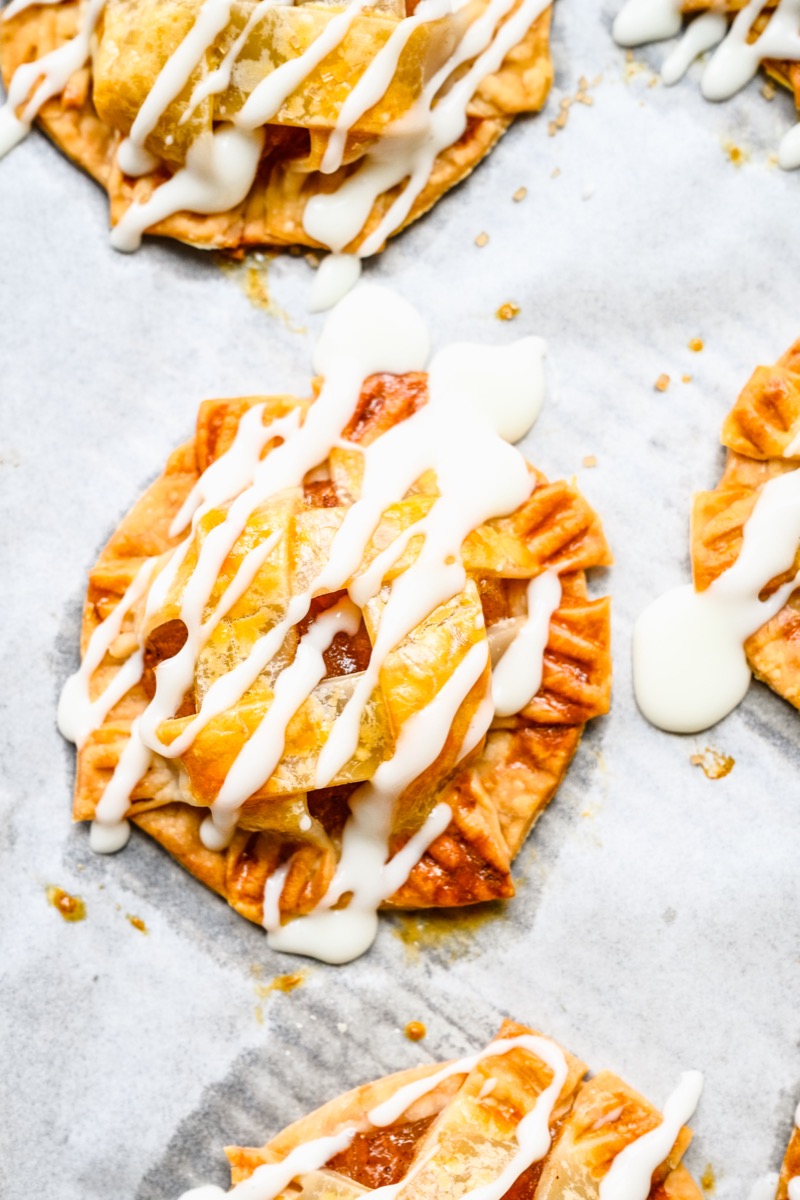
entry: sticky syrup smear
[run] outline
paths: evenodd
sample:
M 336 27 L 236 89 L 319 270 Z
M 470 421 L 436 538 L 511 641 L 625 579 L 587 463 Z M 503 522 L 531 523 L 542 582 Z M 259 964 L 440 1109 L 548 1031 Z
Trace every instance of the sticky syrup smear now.
M 47 900 L 60 914 L 65 921 L 72 923 L 84 920 L 86 916 L 86 905 L 82 898 L 70 894 L 61 888 L 54 885 L 48 885 L 46 889 Z

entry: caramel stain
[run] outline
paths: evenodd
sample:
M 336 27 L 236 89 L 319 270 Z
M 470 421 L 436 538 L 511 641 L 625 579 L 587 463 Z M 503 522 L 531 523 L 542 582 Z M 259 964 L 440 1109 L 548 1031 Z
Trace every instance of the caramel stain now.
M 708 779 L 715 780 L 725 777 L 731 772 L 735 764 L 735 759 L 731 756 L 725 755 L 709 746 L 700 754 L 695 754 L 690 757 L 691 764 L 700 767 Z
M 216 253 L 215 260 L 223 273 L 231 277 L 254 307 L 279 320 L 292 333 L 303 334 L 307 332 L 306 328 L 297 324 L 293 320 L 275 301 L 270 292 L 268 275 L 269 265 L 273 257 L 260 252 L 255 252 L 248 255 Z
M 501 901 L 491 901 L 467 907 L 420 912 L 397 913 L 392 920 L 393 933 L 403 944 L 410 959 L 416 961 L 422 952 L 428 952 L 441 947 L 445 948 L 450 959 L 464 958 L 474 947 L 474 937 L 481 928 L 496 921 L 505 914 L 505 904 Z
M 750 157 L 749 153 L 731 140 L 725 140 L 722 144 L 725 152 L 730 161 L 736 166 L 740 166 L 748 161 Z
M 712 1192 L 715 1190 L 716 1180 L 714 1169 L 711 1163 L 708 1163 L 700 1179 L 701 1186 L 705 1192 Z
M 515 319 L 521 311 L 519 306 L 515 302 L 508 301 L 500 306 L 495 314 L 498 319 L 504 321 L 509 321 Z
M 417 1021 L 411 1021 L 406 1024 L 404 1031 L 406 1038 L 414 1042 L 422 1040 L 426 1035 L 427 1031 L 424 1023 Z
M 50 884 L 46 889 L 47 900 L 60 914 L 65 921 L 72 923 L 84 920 L 86 916 L 86 905 L 82 898 L 71 895 L 61 888 Z
M 145 923 L 141 918 L 131 914 L 126 914 L 126 918 L 133 928 L 145 934 L 149 932 Z
M 288 994 L 305 984 L 308 974 L 302 970 L 294 973 L 276 976 L 266 984 L 255 984 L 255 990 L 259 1001 L 255 1011 L 256 1020 L 259 1024 L 263 1023 L 263 1004 L 270 994 L 275 992 Z M 254 967 L 252 972 L 257 978 L 261 973 L 260 969 Z

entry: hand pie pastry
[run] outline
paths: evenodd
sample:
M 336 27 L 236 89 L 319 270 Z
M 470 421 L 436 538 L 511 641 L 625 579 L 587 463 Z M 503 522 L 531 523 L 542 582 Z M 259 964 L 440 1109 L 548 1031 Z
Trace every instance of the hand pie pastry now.
M 662 77 L 665 83 L 673 84 L 683 76 L 694 60 L 708 51 L 712 52 L 703 70 L 702 91 L 707 100 L 726 100 L 744 87 L 757 73 L 760 65 L 775 80 L 793 93 L 796 104 L 800 109 L 800 65 L 797 54 L 797 15 L 794 0 L 768 0 L 764 3 L 748 3 L 743 0 L 649 0 L 625 0 L 614 23 L 614 37 L 623 46 L 634 46 L 671 37 L 680 33 L 686 16 L 692 19 L 680 41 L 663 65 Z M 779 154 L 780 165 L 788 169 L 800 167 L 800 125 L 796 125 L 783 137 Z
M 370 1193 L 413 1200 L 435 1197 L 523 1200 L 699 1200 L 702 1194 L 681 1161 L 692 1137 L 685 1123 L 694 1112 L 703 1081 L 697 1072 L 686 1072 L 662 1113 L 608 1070 L 585 1081 L 586 1066 L 556 1043 L 522 1025 L 506 1019 L 495 1040 L 482 1051 L 459 1061 L 419 1066 L 354 1089 L 291 1125 L 260 1149 L 228 1147 L 233 1189 L 228 1195 L 256 1200 L 312 1196 L 321 1200 L 355 1200 Z M 216 1196 L 226 1194 L 211 1188 L 189 1191 L 183 1199 Z
M 665 594 L 640 620 L 633 647 L 637 697 L 646 715 L 663 727 L 686 733 L 708 727 L 738 704 L 747 690 L 751 673 L 800 709 L 800 421 L 800 345 L 798 341 L 771 367 L 757 367 L 722 426 L 722 443 L 728 450 L 725 472 L 714 490 L 697 494 L 692 509 L 691 549 L 694 586 Z
M 483 371 L 468 346 L 442 351 L 427 365 L 427 347 L 373 349 L 380 327 L 403 340 L 403 322 L 420 322 L 413 310 L 382 288 L 361 286 L 332 314 L 316 355 L 325 373 L 308 400 L 279 396 L 207 401 L 199 409 L 195 438 L 172 455 L 163 474 L 125 517 L 90 574 L 82 637 L 83 666 L 66 687 L 60 709 L 61 728 L 79 744 L 74 819 L 92 820 L 95 843 L 124 841 L 123 818 L 130 818 L 248 919 L 266 925 L 273 946 L 343 961 L 371 944 L 378 905 L 436 908 L 512 896 L 511 861 L 567 770 L 586 722 L 609 708 L 609 601 L 588 597 L 584 571 L 611 561 L 599 519 L 571 483 L 547 481 L 474 410 L 456 376 L 463 362 L 474 381 Z M 503 365 L 516 364 L 526 389 L 533 369 L 520 343 L 504 351 L 483 348 L 491 406 L 515 387 Z M 357 366 L 349 331 L 355 321 L 367 357 Z M 398 373 L 372 371 L 379 361 L 393 361 Z
M 36 118 L 59 146 L 108 190 L 117 248 L 134 250 L 145 230 L 205 248 L 302 245 L 374 255 L 391 235 L 421 215 L 477 165 L 518 114 L 541 110 L 553 79 L 549 52 L 550 0 L 353 0 L 349 2 L 257 0 L 59 0 L 38 4 L 13 0 L 0 27 L 3 76 L 10 100 L 0 118 L 0 152 L 14 144 Z
M 800 1118 L 800 1108 L 795 1116 L 795 1123 L 785 1155 L 779 1179 L 775 1200 L 797 1200 L 800 1195 L 800 1128 L 798 1128 L 798 1118 Z

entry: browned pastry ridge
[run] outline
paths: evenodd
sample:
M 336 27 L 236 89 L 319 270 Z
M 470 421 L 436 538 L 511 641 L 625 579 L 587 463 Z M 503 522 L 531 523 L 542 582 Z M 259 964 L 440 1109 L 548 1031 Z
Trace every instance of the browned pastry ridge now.
M 725 472 L 714 490 L 700 493 L 694 498 L 691 540 L 693 576 L 696 590 L 703 591 L 737 560 L 741 549 L 744 526 L 754 509 L 763 485 L 770 479 L 800 467 L 800 443 L 792 445 L 800 435 L 800 342 L 796 342 L 772 367 L 757 367 L 723 424 L 722 442 L 728 451 Z M 746 655 L 754 675 L 795 706 L 800 708 L 800 590 L 794 592 L 782 610 L 745 642 Z M 800 550 L 788 571 L 768 583 L 761 596 L 768 596 L 800 570 Z
M 452 808 L 451 826 L 434 841 L 390 903 L 405 908 L 451 906 L 510 897 L 514 892 L 510 863 L 566 773 L 586 722 L 608 710 L 611 678 L 609 600 L 588 598 L 584 571 L 611 561 L 598 517 L 571 483 L 548 481 L 535 471 L 536 485 L 528 501 L 512 515 L 487 522 L 468 537 L 461 552 L 468 577 L 463 593 L 416 628 L 412 655 L 399 653 L 382 701 L 401 723 L 408 711 L 422 707 L 443 684 L 476 627 L 497 628 L 525 612 L 527 581 L 547 569 L 559 573 L 564 594 L 550 624 L 541 689 L 516 717 L 496 718 L 484 742 L 459 762 L 459 748 L 485 689 L 488 667 L 458 713 L 440 758 L 402 794 L 395 812 L 390 851 L 400 849 L 440 800 Z M 286 756 L 266 785 L 243 806 L 232 842 L 224 852 L 205 849 L 198 831 L 233 757 L 251 732 L 253 707 L 242 706 L 207 726 L 180 761 L 156 756 L 133 792 L 128 816 L 250 921 L 262 923 L 265 881 L 284 861 L 292 860 L 281 898 L 281 917 L 308 913 L 323 898 L 335 870 L 350 794 L 376 768 L 366 752 L 353 780 L 317 791 L 299 788 L 289 759 L 292 741 L 307 762 L 320 731 L 298 719 L 288 724 Z M 82 628 L 82 653 L 97 625 L 113 611 L 146 558 L 162 554 L 177 545 L 168 528 L 199 475 L 231 445 L 241 417 L 256 403 L 265 403 L 265 421 L 309 404 L 286 397 L 208 401 L 200 407 L 194 439 L 171 455 L 165 470 L 120 524 L 90 574 Z M 291 591 L 291 560 L 322 554 L 347 506 L 359 495 L 360 477 L 352 462 L 362 455 L 333 450 L 329 461 L 291 495 L 279 492 L 271 515 L 285 524 L 289 568 L 265 567 L 233 612 L 222 653 L 256 635 L 269 607 Z M 186 633 L 179 620 L 158 618 L 161 623 L 146 631 L 145 673 L 79 750 L 73 816 L 90 820 L 128 740 L 132 723 L 152 696 L 154 667 L 177 652 Z M 374 375 L 367 380 L 346 437 L 365 446 L 427 401 L 427 375 Z M 375 627 L 367 610 L 356 636 L 339 634 L 325 658 L 329 681 L 364 670 Z M 98 695 L 114 677 L 142 626 L 141 606 L 127 615 L 119 637 L 92 678 L 92 695 Z M 394 535 L 428 505 L 436 483 L 425 475 L 402 503 L 387 511 L 374 540 Z M 199 676 L 169 729 L 179 733 L 209 680 Z M 269 515 L 257 514 L 247 536 L 256 538 Z M 394 570 L 417 555 L 412 543 Z M 318 597 L 317 611 L 334 602 L 335 596 Z M 231 553 L 226 569 L 233 572 L 241 559 Z
M 552 1079 L 552 1069 L 528 1051 L 516 1047 L 505 1054 L 484 1058 L 467 1074 L 455 1074 L 413 1103 L 392 1126 L 371 1127 L 366 1115 L 404 1085 L 434 1074 L 445 1064 L 427 1064 L 360 1086 L 295 1122 L 261 1148 L 228 1147 L 234 1185 L 251 1176 L 262 1164 L 280 1161 L 301 1144 L 351 1126 L 359 1130 L 350 1148 L 331 1159 L 322 1169 L 299 1177 L 281 1195 L 281 1200 L 300 1196 L 317 1200 L 351 1200 L 377 1188 L 407 1180 L 399 1194 L 406 1200 L 420 1200 L 441 1194 L 456 1200 L 465 1192 L 495 1179 L 517 1148 L 516 1127 Z M 586 1065 L 564 1050 L 568 1073 L 550 1119 L 551 1145 L 545 1158 L 529 1167 L 510 1188 L 503 1200 L 597 1200 L 600 1183 L 614 1160 L 628 1145 L 660 1124 L 661 1118 L 656 1108 L 611 1072 L 603 1071 L 586 1081 Z M 654 1172 L 648 1200 L 699 1200 L 702 1193 L 681 1161 L 693 1135 L 684 1126 L 667 1157 Z M 506 1019 L 497 1036 L 510 1039 L 534 1031 Z M 428 1164 L 415 1174 L 423 1157 L 433 1154 Z
M 92 62 L 72 76 L 63 92 L 43 105 L 38 122 L 59 147 L 109 192 L 113 226 L 133 201 L 143 201 L 181 165 L 186 148 L 184 130 L 194 130 L 194 120 L 181 124 L 187 97 L 183 95 L 168 109 L 147 144 L 160 161 L 156 169 L 135 180 L 122 173 L 116 160 L 118 146 L 168 54 L 175 48 L 176 30 L 185 32 L 186 15 L 200 4 L 183 0 L 109 0 L 98 29 Z M 264 152 L 256 182 L 243 202 L 222 214 L 206 215 L 182 212 L 156 223 L 149 231 L 204 248 L 233 250 L 257 246 L 320 245 L 303 230 L 303 213 L 309 197 L 339 187 L 376 139 L 371 132 L 349 134 L 342 169 L 327 176 L 319 169 L 337 107 L 326 112 L 326 88 L 333 86 L 320 69 L 267 126 Z M 499 71 L 484 78 L 469 105 L 467 130 L 458 142 L 438 155 L 431 174 L 401 229 L 429 210 L 443 194 L 468 175 L 519 114 L 538 112 L 544 105 L 554 76 L 549 51 L 550 9 L 545 11 L 507 56 Z M 0 62 L 6 87 L 19 65 L 33 61 L 67 42 L 77 32 L 82 5 L 78 0 L 31 7 L 0 25 Z M 398 186 L 378 197 L 367 223 L 350 248 L 354 248 L 378 226 L 401 190 Z M 404 112 L 413 97 L 397 97 L 391 89 L 385 101 L 389 108 L 378 113 L 379 124 Z M 368 42 L 352 50 L 360 71 L 375 51 Z M 214 127 L 213 97 L 203 110 L 208 129 Z M 312 122 L 306 112 L 321 105 L 323 114 Z M 291 14 L 315 8 L 311 4 L 287 10 Z M 474 0 L 476 17 L 488 0 Z M 115 55 L 119 43 L 127 47 L 127 54 Z M 352 61 L 337 70 L 353 72 Z M 331 15 L 333 6 L 315 6 Z

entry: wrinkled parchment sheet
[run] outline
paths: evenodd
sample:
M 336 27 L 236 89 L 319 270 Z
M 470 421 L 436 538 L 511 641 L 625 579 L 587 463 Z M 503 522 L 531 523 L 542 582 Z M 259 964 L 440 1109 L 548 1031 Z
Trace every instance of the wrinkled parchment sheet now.
M 106 197 L 37 133 L 0 164 L 0 393 L 2 397 L 2 820 L 0 824 L 0 1193 L 7 1200 L 170 1200 L 199 1182 L 228 1183 L 222 1145 L 259 1142 L 302 1113 L 358 1082 L 422 1061 L 458 1055 L 485 1042 L 508 1013 L 560 1039 L 595 1068 L 610 1067 L 661 1104 L 685 1067 L 707 1076 L 688 1161 L 698 1178 L 711 1166 L 719 1200 L 741 1200 L 760 1174 L 777 1169 L 800 1091 L 798 722 L 792 708 L 755 683 L 740 709 L 706 736 L 670 737 L 647 726 L 632 701 L 629 660 L 632 619 L 657 592 L 687 579 L 689 493 L 714 484 L 723 466 L 717 437 L 723 416 L 756 364 L 773 362 L 799 334 L 797 229 L 800 176 L 781 173 L 771 157 L 793 113 L 790 98 L 762 99 L 757 82 L 732 102 L 715 107 L 700 99 L 696 75 L 669 91 L 654 78 L 664 46 L 627 58 L 611 41 L 612 0 L 558 0 L 554 39 L 556 85 L 544 116 L 517 124 L 473 178 L 391 246 L 367 277 L 390 283 L 421 307 L 440 345 L 459 338 L 503 342 L 533 332 L 549 341 L 550 396 L 524 449 L 551 476 L 575 475 L 604 518 L 617 563 L 592 584 L 614 592 L 615 689 L 612 715 L 592 725 L 563 786 L 516 862 L 517 899 L 474 920 L 387 918 L 371 953 L 341 969 L 270 953 L 263 937 L 135 831 L 125 853 L 97 858 L 69 817 L 74 755 L 54 728 L 58 688 L 75 665 L 84 575 L 118 520 L 186 436 L 203 397 L 308 388 L 311 341 L 321 322 L 306 311 L 312 271 L 302 258 L 278 257 L 265 268 L 274 308 L 256 307 L 244 292 L 245 272 L 223 272 L 213 257 L 153 242 L 129 258 L 108 248 Z M 45 899 L 49 883 L 85 899 L 87 919 L 68 925 Z M 736 758 L 729 776 L 712 782 L 689 759 L 709 745 Z M 584 75 L 593 104 L 573 104 L 565 128 L 548 135 L 562 96 L 574 96 Z M 269 988 L 274 976 L 302 970 L 302 984 L 289 994 Z M 426 1023 L 426 1040 L 412 1045 L 402 1031 L 409 1019 Z M 493 315 L 508 300 L 522 311 L 508 324 Z M 672 379 L 664 394 L 653 388 L 662 372 Z

